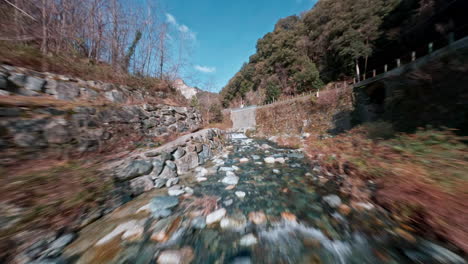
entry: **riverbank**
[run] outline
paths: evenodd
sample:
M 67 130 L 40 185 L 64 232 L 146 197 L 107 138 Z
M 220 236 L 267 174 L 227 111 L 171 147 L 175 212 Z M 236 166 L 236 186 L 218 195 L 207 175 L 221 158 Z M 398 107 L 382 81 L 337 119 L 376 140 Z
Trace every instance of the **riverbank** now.
M 468 250 L 468 230 L 466 225 L 468 212 L 468 197 L 466 191 L 468 184 L 468 167 L 466 139 L 457 136 L 451 131 L 420 130 L 413 134 L 394 134 L 390 127 L 382 123 L 358 127 L 348 132 L 334 137 L 309 137 L 305 139 L 298 137 L 277 137 L 276 141 L 288 146 L 303 147 L 308 158 L 314 162 L 315 168 L 321 172 L 324 181 L 335 181 L 341 178 L 340 191 L 351 199 L 352 204 L 367 201 L 377 204 L 392 213 L 393 218 L 418 233 L 453 244 L 466 254 Z

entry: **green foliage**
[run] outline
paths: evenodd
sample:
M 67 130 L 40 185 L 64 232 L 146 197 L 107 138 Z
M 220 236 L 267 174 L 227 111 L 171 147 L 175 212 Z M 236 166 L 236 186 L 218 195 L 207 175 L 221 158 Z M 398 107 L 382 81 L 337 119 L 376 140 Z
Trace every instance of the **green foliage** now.
M 269 103 L 275 100 L 280 96 L 281 92 L 279 82 L 275 75 L 271 78 L 267 81 L 266 94 L 265 103 Z
M 291 16 L 279 20 L 275 26 L 274 31 L 267 34 L 257 42 L 257 51 L 235 76 L 230 81 L 222 91 L 223 106 L 227 107 L 232 100 L 245 96 L 248 91 L 263 89 L 267 97 L 266 102 L 283 94 L 291 95 L 319 89 L 323 84 L 322 79 L 333 80 L 344 75 L 352 75 L 355 63 L 364 64 L 365 59 L 373 53 L 374 43 L 382 34 L 381 26 L 385 17 L 396 7 L 400 0 L 341 0 L 327 1 L 323 0 L 318 2 L 314 8 L 300 16 Z M 272 76 L 276 76 L 280 84 L 274 85 L 275 89 L 267 80 Z
M 212 104 L 209 109 L 210 115 L 211 113 L 209 122 L 212 123 L 219 123 L 223 121 L 223 116 L 221 106 L 217 104 Z
M 200 104 L 198 99 L 197 96 L 193 96 L 191 99 L 190 106 L 195 108 L 199 107 Z
M 142 32 L 138 30 L 137 30 L 135 34 L 135 37 L 126 54 L 124 60 L 124 69 L 128 71 L 128 66 L 129 68 L 130 61 L 134 54 L 136 49 L 136 47 L 142 36 Z

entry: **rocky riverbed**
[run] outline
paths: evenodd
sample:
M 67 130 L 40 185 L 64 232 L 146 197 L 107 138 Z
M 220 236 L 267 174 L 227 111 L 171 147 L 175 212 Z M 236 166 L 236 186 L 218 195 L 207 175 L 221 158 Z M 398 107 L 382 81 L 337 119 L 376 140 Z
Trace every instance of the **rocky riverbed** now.
M 299 150 L 282 149 L 267 141 L 250 139 L 241 134 L 233 134 L 223 153 L 213 157 L 210 161 L 179 177 L 179 183 L 168 189 L 156 189 L 142 195 L 82 230 L 74 241 L 65 248 L 61 247 L 52 255 L 59 258 L 42 259 L 36 263 L 158 263 L 162 264 L 177 263 L 465 263 L 464 259 L 454 253 L 443 244 L 420 237 L 413 233 L 410 227 L 399 225 L 383 210 L 369 203 L 363 203 L 351 206 L 345 197 L 341 197 L 336 182 L 322 180 L 319 168 L 312 168 Z

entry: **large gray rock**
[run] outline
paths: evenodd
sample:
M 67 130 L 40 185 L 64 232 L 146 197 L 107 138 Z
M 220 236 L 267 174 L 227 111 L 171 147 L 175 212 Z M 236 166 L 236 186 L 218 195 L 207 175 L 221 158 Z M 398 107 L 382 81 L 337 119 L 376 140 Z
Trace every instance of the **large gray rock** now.
M 150 162 L 142 160 L 134 160 L 122 170 L 117 173 L 116 175 L 119 180 L 127 180 L 140 176 L 149 174 L 153 168 L 153 166 Z
M 133 196 L 137 196 L 144 192 L 149 191 L 152 189 L 153 189 L 154 185 L 152 180 L 151 177 L 147 176 L 141 176 L 130 180 L 130 189 Z
M 63 119 L 58 119 L 52 121 L 44 127 L 44 136 L 46 140 L 49 144 L 62 144 L 68 142 L 71 138 L 66 126 L 66 121 Z
M 21 147 L 33 148 L 40 147 L 44 147 L 48 145 L 42 136 L 42 135 L 36 132 L 19 132 L 21 133 L 16 133 L 13 138 L 15 144 Z
M 165 215 L 167 210 L 169 210 L 174 207 L 178 205 L 179 201 L 177 197 L 169 196 L 160 196 L 152 199 L 150 203 L 150 209 L 153 215 L 157 217 L 162 213 Z
M 177 172 L 178 174 L 182 174 L 186 173 L 192 169 L 196 168 L 199 164 L 198 155 L 194 152 L 190 152 L 186 154 L 182 158 L 178 159 L 175 161 L 177 168 Z
M 79 97 L 80 93 L 80 89 L 74 84 L 67 82 L 60 82 L 57 84 L 55 97 L 58 99 L 62 100 L 66 100 L 71 101 L 69 100 L 74 100 Z
M 127 99 L 125 95 L 121 91 L 115 90 L 110 90 L 112 91 L 105 92 L 105 96 L 109 101 L 117 103 L 122 103 L 126 102 Z
M 25 88 L 28 90 L 36 92 L 42 92 L 45 84 L 46 83 L 45 80 L 38 78 L 30 76 L 29 75 L 26 79 Z
M 164 167 L 165 161 L 161 161 L 163 160 L 159 158 L 154 158 L 156 159 L 152 159 L 153 170 L 152 171 L 150 175 L 152 179 L 156 179 L 161 173 Z
M 174 153 L 173 152 L 173 156 L 175 160 L 179 159 L 184 156 L 186 152 L 182 147 L 178 147 Z
M 199 163 L 200 165 L 205 163 L 212 155 L 212 151 L 211 150 L 207 145 L 203 144 L 202 146 L 202 150 L 198 155 L 199 159 Z
M 333 195 L 328 195 L 324 197 L 323 198 L 323 199 L 330 207 L 335 208 L 340 206 L 342 202 L 341 201 L 340 197 L 336 196 L 338 195 L 331 194 Z
M 163 170 L 158 177 L 159 178 L 168 179 L 177 177 L 176 169 L 174 168 L 172 168 L 166 165 Z
M 227 173 L 226 171 L 226 177 L 222 179 L 222 183 L 226 184 L 227 185 L 236 185 L 238 183 L 239 179 L 238 175 L 237 177 L 233 172 L 228 171 Z

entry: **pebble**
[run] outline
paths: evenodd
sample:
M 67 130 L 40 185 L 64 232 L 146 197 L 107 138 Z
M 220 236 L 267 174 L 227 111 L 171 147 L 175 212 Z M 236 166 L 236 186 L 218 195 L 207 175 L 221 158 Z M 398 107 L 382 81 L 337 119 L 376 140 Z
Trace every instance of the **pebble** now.
M 229 206 L 233 204 L 233 199 L 229 199 L 224 201 L 223 200 L 223 204 L 226 206 Z
M 243 246 L 248 247 L 257 244 L 258 241 L 256 237 L 251 233 L 244 236 L 240 239 L 240 245 Z
M 206 222 L 205 217 L 201 216 L 197 216 L 199 217 L 194 218 L 191 223 L 191 226 L 196 229 L 204 229 L 206 226 Z
M 181 186 L 178 186 L 176 185 L 168 189 L 168 194 L 171 196 L 179 196 L 183 194 L 184 194 L 185 191 L 183 190 Z
M 251 155 L 252 159 L 255 160 L 259 160 L 260 158 L 260 156 L 258 155 Z
M 226 214 L 226 209 L 222 208 L 221 208 L 207 215 L 206 220 L 206 224 L 209 225 L 220 221 Z
M 280 174 L 280 171 L 277 169 L 273 169 L 273 173 L 276 174 Z
M 237 215 L 230 217 L 224 217 L 220 222 L 220 227 L 223 229 L 235 230 L 240 231 L 244 230 L 247 223 L 246 217 L 245 216 L 241 214 L 242 215 Z
M 292 222 L 296 222 L 297 221 L 297 217 L 293 214 L 288 212 L 283 212 L 282 211 L 281 216 L 284 220 Z
M 278 157 L 280 158 L 277 158 L 273 161 L 283 164 L 285 163 L 285 159 L 282 157 Z
M 234 165 L 231 167 L 235 170 L 233 171 L 237 171 L 241 169 L 240 168 Z
M 196 180 L 198 182 L 202 182 L 207 181 L 207 178 L 205 177 L 197 177 Z
M 354 207 L 359 210 L 371 210 L 375 207 L 372 203 L 366 202 L 367 203 L 361 202 L 357 202 L 359 203 L 355 203 L 353 207 Z
M 338 207 L 340 208 L 338 209 L 340 213 L 346 216 L 347 215 L 351 212 L 351 208 L 348 206 L 344 204 L 342 204 Z
M 264 162 L 270 164 L 275 163 L 275 158 L 271 157 L 266 157 L 265 159 L 264 157 Z
M 242 158 L 239 160 L 241 163 L 245 163 L 249 161 L 249 159 L 247 158 Z
M 239 179 L 233 172 L 228 171 L 227 173 L 226 171 L 226 177 L 222 179 L 222 183 L 226 184 L 227 185 L 236 185 L 238 183 Z
M 185 187 L 184 189 L 185 193 L 192 195 L 194 192 L 194 190 L 190 187 Z
M 172 186 L 177 184 L 179 182 L 179 178 L 172 178 L 168 179 L 166 183 L 166 187 L 168 187 L 168 188 Z
M 246 195 L 246 193 L 242 191 L 237 191 L 236 190 L 235 195 L 240 198 L 244 198 Z
M 225 190 L 231 190 L 235 188 L 237 186 L 233 185 L 230 185 L 226 187 Z
M 189 247 L 185 247 L 179 250 L 168 250 L 162 251 L 157 260 L 157 264 L 188 264 L 194 259 L 194 255 L 193 250 Z
M 255 224 L 258 225 L 262 224 L 266 222 L 266 216 L 263 212 L 259 211 L 260 212 L 250 212 L 248 216 L 248 219 Z
M 334 194 L 330 195 L 328 195 L 322 198 L 330 207 L 335 208 L 339 207 L 341 204 L 342 203 L 340 197 Z

